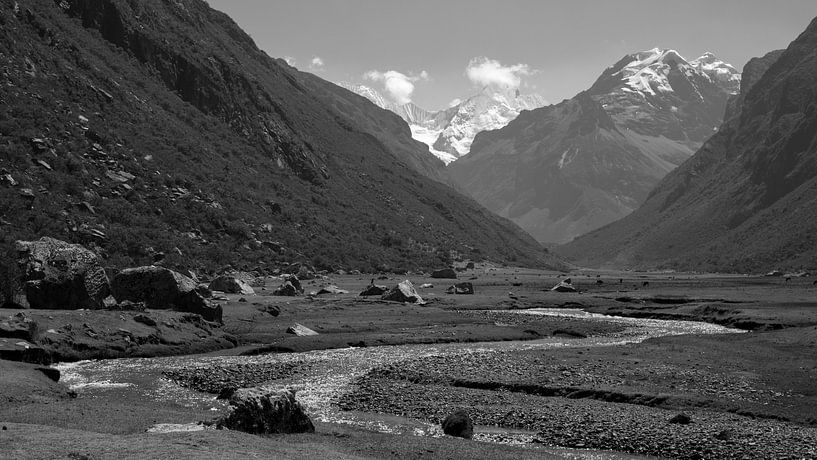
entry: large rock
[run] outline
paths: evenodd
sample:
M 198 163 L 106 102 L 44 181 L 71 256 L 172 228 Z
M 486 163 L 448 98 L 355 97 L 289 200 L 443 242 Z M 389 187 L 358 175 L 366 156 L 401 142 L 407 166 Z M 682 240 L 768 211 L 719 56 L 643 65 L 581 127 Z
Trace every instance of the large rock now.
M 418 294 L 410 280 L 405 280 L 397 285 L 387 292 L 381 297 L 382 300 L 400 302 L 417 303 L 422 304 L 424 302 L 420 295 Z
M 36 241 L 19 241 L 15 243 L 18 254 L 18 263 L 22 271 L 23 291 L 31 308 L 40 309 L 78 309 L 82 308 L 99 309 L 104 307 L 103 301 L 110 293 L 110 284 L 103 268 L 100 264 L 96 254 L 80 245 L 71 244 L 49 237 L 44 237 Z
M 463 410 L 458 410 L 449 415 L 442 423 L 442 428 L 445 434 L 452 436 L 468 439 L 471 439 L 473 435 L 473 423 L 469 415 Z
M 458 279 L 457 274 L 455 270 L 451 268 L 447 268 L 445 269 L 437 270 L 431 273 L 431 277 L 437 279 Z
M 203 318 L 209 321 L 222 321 L 222 309 L 220 305 L 211 303 L 197 291 L 197 284 L 191 279 L 181 274 L 163 267 L 153 266 L 140 267 L 125 269 L 114 277 L 112 282 L 113 294 L 118 301 L 144 302 L 148 308 L 157 309 L 167 309 L 198 314 Z
M 295 394 L 289 390 L 270 390 L 262 388 L 247 388 L 236 390 L 230 398 L 231 412 L 216 422 L 217 427 L 257 434 L 304 433 L 311 433 L 315 431 L 313 423 L 300 404 L 295 398 Z
M 249 284 L 242 280 L 232 276 L 219 276 L 210 283 L 208 287 L 211 290 L 234 294 L 249 295 L 254 295 L 255 293 L 253 289 Z

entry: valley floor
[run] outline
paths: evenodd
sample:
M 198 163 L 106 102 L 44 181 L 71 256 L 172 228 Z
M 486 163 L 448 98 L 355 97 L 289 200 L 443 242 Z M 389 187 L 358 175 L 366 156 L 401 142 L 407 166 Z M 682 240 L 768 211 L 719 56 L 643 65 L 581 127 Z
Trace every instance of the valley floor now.
M 416 286 L 429 282 L 435 287 L 420 289 L 427 306 L 396 304 L 356 297 L 372 277 L 344 275 L 305 284 L 307 292 L 331 283 L 351 293 L 332 296 L 287 298 L 265 295 L 276 287 L 272 280 L 254 296 L 226 295 L 223 328 L 188 324 L 171 312 L 148 311 L 156 326 L 133 321 L 135 312 L 72 312 L 23 310 L 47 332 L 48 346 L 64 360 L 114 356 L 127 357 L 209 352 L 206 357 L 282 352 L 291 357 L 308 350 L 405 344 L 535 340 L 556 336 L 568 345 L 557 348 L 408 357 L 396 363 L 375 364 L 333 403 L 338 410 L 375 419 L 392 416 L 436 424 L 455 408 L 466 407 L 477 424 L 477 440 L 502 440 L 505 433 L 524 433 L 522 446 L 451 438 L 379 433 L 338 423 L 318 423 L 315 435 L 257 437 L 233 432 L 145 433 L 155 423 L 186 423 L 213 419 L 219 411 L 156 401 L 126 390 L 102 393 L 76 387 L 71 395 L 65 383 L 54 383 L 32 365 L 0 360 L 0 446 L 0 458 L 270 458 L 293 457 L 352 458 L 631 458 L 640 455 L 682 458 L 817 458 L 817 289 L 810 278 L 793 279 L 663 273 L 574 272 L 569 275 L 582 293 L 557 293 L 549 291 L 564 275 L 530 270 L 477 268 L 460 274 L 460 280 L 474 283 L 477 295 L 445 295 L 449 281 L 410 277 Z M 746 333 L 671 336 L 616 346 L 582 346 L 584 338 L 612 336 L 626 328 L 620 322 L 519 313 L 534 308 L 559 308 L 633 317 L 703 321 L 753 331 Z M 226 375 L 242 384 L 282 381 L 307 370 L 297 366 L 280 368 L 238 366 L 202 372 L 197 389 L 216 392 Z M 317 336 L 295 337 L 285 331 L 296 322 L 319 332 Z M 669 423 L 680 412 L 689 416 L 690 424 Z M 406 277 L 393 277 L 375 283 L 393 285 Z M 0 309 L 0 319 L 20 312 Z M 164 341 L 138 339 L 153 334 Z M 175 380 L 193 387 L 181 374 Z M 592 450 L 555 450 L 552 446 Z

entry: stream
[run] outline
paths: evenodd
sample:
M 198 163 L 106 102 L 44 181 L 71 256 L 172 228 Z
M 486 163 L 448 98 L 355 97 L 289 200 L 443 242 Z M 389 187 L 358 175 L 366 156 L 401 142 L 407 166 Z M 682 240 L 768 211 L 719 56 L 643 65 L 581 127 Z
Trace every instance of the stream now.
M 736 333 L 740 331 L 702 322 L 617 317 L 589 313 L 576 309 L 533 309 L 514 311 L 521 315 L 550 315 L 616 323 L 625 326 L 621 332 L 604 336 L 581 338 L 552 337 L 535 340 L 470 343 L 424 344 L 324 350 L 296 353 L 284 353 L 253 356 L 204 356 L 192 355 L 168 357 L 85 361 L 55 365 L 62 373 L 61 380 L 77 392 L 91 396 L 113 391 L 136 392 L 138 397 L 212 411 L 215 415 L 227 409 L 227 403 L 212 395 L 184 388 L 163 377 L 162 371 L 170 369 L 185 369 L 244 364 L 279 366 L 293 363 L 299 369 L 295 374 L 269 382 L 264 385 L 297 390 L 297 399 L 302 403 L 313 420 L 354 426 L 374 431 L 422 436 L 442 436 L 440 426 L 404 417 L 342 411 L 333 402 L 352 388 L 356 379 L 375 367 L 400 361 L 404 359 L 430 356 L 476 354 L 522 350 L 606 346 L 640 342 L 650 338 L 686 334 L 713 334 Z M 529 445 L 536 433 L 493 427 L 476 426 L 474 440 L 510 444 Z M 642 458 L 619 453 L 537 446 L 537 449 L 567 458 L 588 458 L 609 459 Z M 201 425 L 192 423 L 184 425 L 159 424 L 148 430 L 155 432 L 204 430 Z

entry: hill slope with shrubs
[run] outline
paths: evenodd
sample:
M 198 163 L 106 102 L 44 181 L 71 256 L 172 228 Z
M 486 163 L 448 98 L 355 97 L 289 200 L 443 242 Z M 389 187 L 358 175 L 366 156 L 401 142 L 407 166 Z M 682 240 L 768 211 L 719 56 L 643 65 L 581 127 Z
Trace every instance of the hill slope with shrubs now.
M 199 0 L 160 1 L 92 0 L 0 0 L 0 245 L 46 235 L 94 248 L 110 267 L 141 265 L 163 256 L 168 266 L 213 272 L 229 265 L 239 269 L 281 266 L 294 261 L 310 263 L 318 269 L 407 270 L 439 266 L 457 257 L 551 267 L 560 263 L 515 225 L 494 215 L 449 187 L 442 164 L 426 155 L 402 119 L 343 89 L 267 56 L 228 17 Z

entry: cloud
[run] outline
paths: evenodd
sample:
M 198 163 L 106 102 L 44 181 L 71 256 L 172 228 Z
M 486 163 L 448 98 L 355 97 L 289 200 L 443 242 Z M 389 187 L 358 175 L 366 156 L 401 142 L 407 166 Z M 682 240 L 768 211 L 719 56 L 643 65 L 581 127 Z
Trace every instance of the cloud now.
M 417 75 L 406 75 L 398 71 L 390 70 L 385 72 L 374 70 L 370 70 L 363 75 L 364 79 L 382 83 L 389 97 L 397 103 L 402 105 L 411 102 L 411 97 L 415 88 L 414 82 L 421 81 L 429 81 L 430 77 L 427 71 L 423 70 Z
M 448 107 L 451 108 L 459 105 L 462 103 L 462 99 L 458 98 L 456 98 L 449 102 Z
M 519 64 L 508 66 L 504 66 L 497 60 L 490 59 L 486 57 L 479 57 L 471 60 L 466 68 L 466 75 L 473 84 L 481 86 L 497 86 L 507 88 L 515 89 L 520 86 L 522 77 L 531 75 L 536 72 L 531 70 L 527 64 Z
M 310 70 L 319 72 L 324 70 L 325 66 L 323 59 L 317 56 L 314 56 L 311 61 L 309 67 Z
M 287 64 L 294 67 L 296 62 L 296 61 L 293 57 L 289 56 L 284 56 L 283 58 Z

